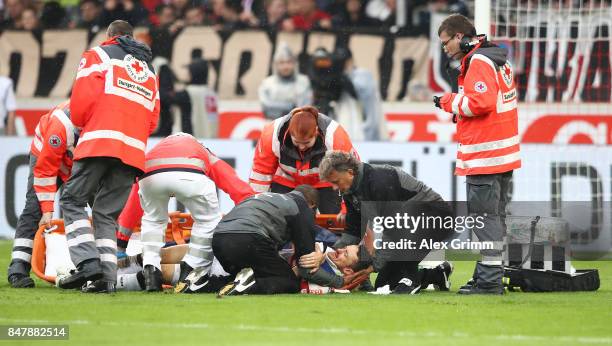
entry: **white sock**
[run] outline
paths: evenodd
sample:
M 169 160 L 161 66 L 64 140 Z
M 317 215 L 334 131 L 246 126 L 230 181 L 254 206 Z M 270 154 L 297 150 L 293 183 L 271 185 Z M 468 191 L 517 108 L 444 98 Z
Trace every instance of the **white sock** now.
M 123 291 L 141 291 L 145 287 L 141 287 L 138 278 L 138 273 L 131 274 L 124 274 L 118 275 L 117 280 L 117 284 L 116 289 Z

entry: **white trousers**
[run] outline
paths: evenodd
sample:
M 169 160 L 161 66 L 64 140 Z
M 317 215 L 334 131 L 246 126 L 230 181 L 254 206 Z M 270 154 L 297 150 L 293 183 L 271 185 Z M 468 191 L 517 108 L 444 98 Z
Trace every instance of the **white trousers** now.
M 194 221 L 192 229 L 188 252 L 183 259 L 192 268 L 204 267 L 205 270 L 210 270 L 213 258 L 211 243 L 214 229 L 221 218 L 215 183 L 205 175 L 191 172 L 172 171 L 154 174 L 139 180 L 139 193 L 141 205 L 144 211 L 141 228 L 141 240 L 143 244 L 143 266 L 152 265 L 161 270 L 160 250 L 165 244 L 165 235 L 168 219 L 168 206 L 169 198 L 173 196 L 187 208 Z

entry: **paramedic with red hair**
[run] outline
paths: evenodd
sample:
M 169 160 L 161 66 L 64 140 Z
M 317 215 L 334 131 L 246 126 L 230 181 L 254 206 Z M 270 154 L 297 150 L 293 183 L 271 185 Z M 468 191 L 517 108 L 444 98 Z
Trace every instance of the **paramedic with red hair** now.
M 336 150 L 357 154 L 345 129 L 335 121 L 319 112 L 315 107 L 307 106 L 293 109 L 290 113 L 266 125 L 256 147 L 249 183 L 256 192 L 270 192 L 285 193 L 302 184 L 310 185 L 317 189 L 320 197 L 319 212 L 324 213 L 338 213 L 340 209 L 341 197 L 332 189 L 331 184 L 319 180 L 319 164 L 327 151 Z

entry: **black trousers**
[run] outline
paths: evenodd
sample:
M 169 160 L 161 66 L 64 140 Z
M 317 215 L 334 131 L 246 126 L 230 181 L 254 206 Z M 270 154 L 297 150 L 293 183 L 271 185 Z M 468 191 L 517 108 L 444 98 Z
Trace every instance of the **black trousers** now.
M 241 270 L 245 268 L 253 268 L 256 284 L 251 293 L 258 294 L 297 293 L 299 290 L 299 280 L 292 270 L 289 264 L 279 256 L 277 248 L 272 240 L 259 234 L 251 233 L 214 233 L 212 244 L 213 252 L 223 267 L 225 271 L 234 276 Z
M 382 233 L 383 242 L 411 241 L 416 245 L 414 249 L 388 250 L 390 249 L 377 250 L 377 255 L 385 259 L 384 266 L 379 269 L 375 285 L 376 288 L 389 284 L 391 289 L 395 288 L 399 281 L 404 278 L 410 279 L 414 285 L 422 284 L 424 272 L 419 273 L 418 264 L 428 255 L 431 250 L 428 246 L 420 246 L 424 243 L 438 243 L 449 239 L 453 234 L 453 228 L 438 227 L 432 223 L 432 227 L 425 227 L 414 230 L 389 228 Z M 396 215 L 396 213 L 406 213 L 410 215 L 419 215 L 444 218 L 453 215 L 450 206 L 445 202 L 415 202 L 407 201 L 397 204 L 390 202 L 385 204 L 381 214 L 387 216 Z
M 40 208 L 40 204 L 33 186 L 34 179 L 33 172 L 38 158 L 30 153 L 29 164 L 30 169 L 27 184 L 26 200 L 24 208 L 19 218 L 16 226 L 16 230 L 14 238 L 11 263 L 8 270 L 8 276 L 15 274 L 21 274 L 28 275 L 31 268 L 31 260 L 33 248 L 33 240 L 38 229 L 38 224 L 42 216 L 42 212 Z M 57 191 L 63 183 L 60 178 L 57 178 Z
M 339 214 L 341 207 L 342 198 L 338 192 L 333 190 L 333 188 L 329 187 L 325 187 L 317 189 L 319 196 L 319 204 L 318 209 L 321 214 Z M 283 185 L 275 183 L 272 183 L 271 186 L 270 191 L 276 193 L 286 193 L 292 191 L 293 189 Z

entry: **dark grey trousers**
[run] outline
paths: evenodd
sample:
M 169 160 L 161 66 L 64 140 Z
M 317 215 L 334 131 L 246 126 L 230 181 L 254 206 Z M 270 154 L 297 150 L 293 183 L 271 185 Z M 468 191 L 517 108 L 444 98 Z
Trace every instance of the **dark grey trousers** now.
M 106 157 L 94 157 L 79 160 L 74 162 L 71 176 L 67 182 L 60 200 L 61 209 L 63 213 L 66 235 L 72 262 L 77 266 L 85 260 L 98 258 L 100 259 L 105 281 L 116 282 L 116 274 L 117 270 L 116 261 L 116 234 L 117 226 L 116 221 L 127 200 L 130 191 L 138 170 L 122 163 L 119 159 Z M 89 200 L 93 200 L 92 210 L 93 230 L 85 208 Z
M 38 224 L 42 216 L 39 202 L 33 186 L 34 177 L 32 172 L 37 161 L 37 157 L 30 154 L 29 165 L 30 169 L 27 184 L 26 200 L 24 208 L 18 220 L 13 245 L 11 263 L 8 270 L 8 276 L 16 273 L 25 274 L 29 274 L 31 261 L 34 237 L 38 228 Z M 58 177 L 57 182 L 58 189 L 62 185 L 62 181 Z
M 501 265 L 503 246 L 503 241 L 506 231 L 505 221 L 506 213 L 506 207 L 509 201 L 509 192 L 512 176 L 512 171 L 506 173 L 483 175 L 472 175 L 466 177 L 468 210 L 470 214 L 480 215 L 481 216 L 486 215 L 483 220 L 484 228 L 480 229 L 475 227 L 474 231 L 480 241 L 486 241 L 490 242 L 494 245 L 494 249 L 481 250 L 482 262 L 497 265 Z

